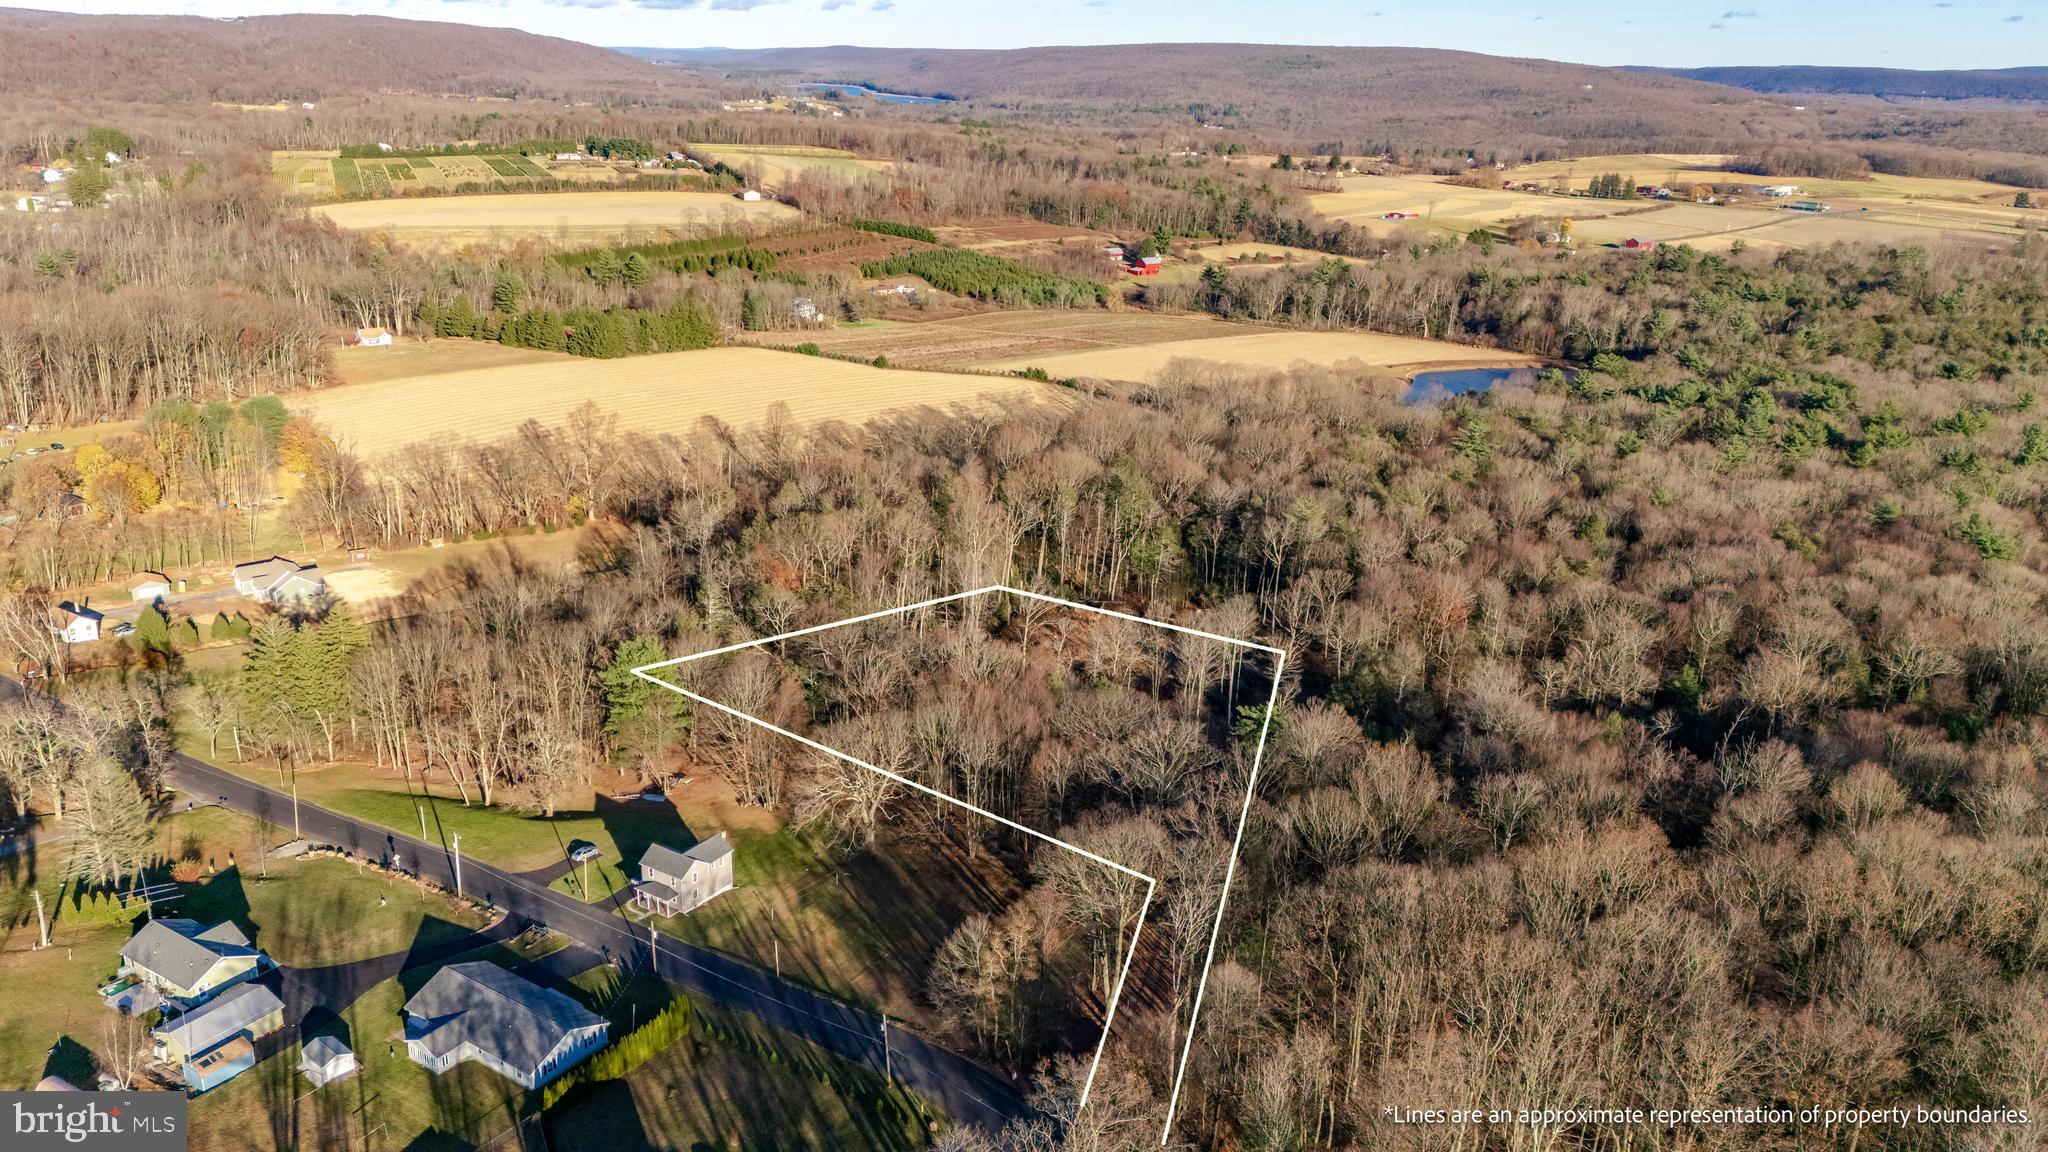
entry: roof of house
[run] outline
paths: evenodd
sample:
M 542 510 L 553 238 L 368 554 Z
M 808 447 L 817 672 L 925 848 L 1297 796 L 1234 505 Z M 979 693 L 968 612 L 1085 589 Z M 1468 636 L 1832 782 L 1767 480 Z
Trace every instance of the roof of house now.
M 667 875 L 680 877 L 687 873 L 692 861 L 682 853 L 662 844 L 650 844 L 644 852 L 639 862 L 642 867 L 651 867 L 657 871 Z
M 302 1063 L 317 1067 L 323 1067 L 341 1058 L 352 1056 L 351 1050 L 335 1036 L 319 1036 L 305 1042 L 302 1051 Z
M 405 1003 L 408 1041 L 417 1040 L 436 1056 L 448 1054 L 466 1042 L 519 1069 L 535 1069 L 572 1030 L 603 1024 L 604 1020 L 561 993 L 541 987 L 489 962 L 466 962 L 445 966 Z
M 229 1038 L 249 1028 L 264 1017 L 283 1009 L 283 1003 L 271 989 L 262 984 L 246 983 L 237 986 L 219 997 L 155 1030 L 156 1036 L 176 1042 L 189 1055 L 203 1053 Z
M 235 566 L 233 573 L 236 580 L 254 580 L 270 578 L 299 570 L 302 566 L 295 562 L 278 556 L 274 556 L 265 560 L 249 562 Z
M 68 601 L 62 603 L 57 606 L 58 611 L 67 615 L 78 618 L 92 620 L 99 620 L 103 618 L 101 614 L 91 608 L 77 605 Z
M 720 833 L 699 842 L 686 851 L 680 852 L 659 843 L 648 845 L 639 862 L 667 875 L 679 877 L 686 875 L 694 862 L 713 863 L 731 854 L 733 850 L 724 833 Z
M 690 859 L 709 863 L 717 861 L 731 854 L 733 850 L 724 833 L 721 832 L 700 842 L 683 854 Z
M 138 587 L 161 584 L 167 586 L 169 582 L 168 576 L 152 571 L 139 574 L 134 586 Z
M 231 921 L 207 928 L 190 919 L 151 919 L 124 947 L 120 952 L 124 959 L 183 988 L 190 988 L 224 957 L 253 954 L 248 940 Z
M 359 328 L 356 333 L 359 339 L 371 339 L 380 338 L 387 335 L 387 330 L 381 327 L 370 327 L 368 328 Z
M 643 892 L 651 899 L 664 903 L 673 903 L 679 896 L 675 889 L 665 884 L 655 881 L 640 881 L 635 886 L 637 891 Z

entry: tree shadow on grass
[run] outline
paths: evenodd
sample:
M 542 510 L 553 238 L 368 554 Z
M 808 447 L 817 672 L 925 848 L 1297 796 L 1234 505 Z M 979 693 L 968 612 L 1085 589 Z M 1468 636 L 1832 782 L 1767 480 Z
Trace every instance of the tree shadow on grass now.
M 194 920 L 208 927 L 232 920 L 256 948 L 264 947 L 259 937 L 260 929 L 250 917 L 250 906 L 239 867 L 230 867 L 197 884 L 185 886 L 174 902 L 177 915 Z
M 43 1076 L 58 1076 L 80 1089 L 92 1086 L 97 1064 L 91 1053 L 69 1035 L 62 1035 L 47 1054 L 43 1070 Z

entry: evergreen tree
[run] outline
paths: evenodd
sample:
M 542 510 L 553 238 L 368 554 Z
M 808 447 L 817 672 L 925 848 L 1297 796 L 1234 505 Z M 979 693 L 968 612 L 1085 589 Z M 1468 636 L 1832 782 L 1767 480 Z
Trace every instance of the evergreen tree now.
M 477 333 L 478 319 L 466 293 L 458 293 L 448 306 L 442 310 L 436 330 L 436 335 L 458 338 L 469 338 Z
M 517 269 L 508 265 L 500 267 L 493 283 L 492 300 L 494 310 L 505 313 L 515 312 L 527 292 L 525 284 Z
M 85 767 L 77 782 L 78 805 L 66 814 L 72 826 L 69 839 L 72 846 L 71 875 L 88 884 L 109 885 L 145 866 L 152 838 L 146 802 L 131 773 L 111 759 L 95 758 Z
M 641 635 L 619 645 L 609 665 L 598 675 L 605 702 L 604 732 L 614 754 L 637 765 L 643 777 L 652 775 L 651 768 L 691 728 L 692 718 L 689 699 L 633 674 L 633 669 L 663 660 L 667 656 L 658 637 Z
M 647 283 L 651 275 L 651 268 L 643 255 L 637 251 L 626 254 L 621 266 L 621 276 L 625 283 L 633 287 L 640 287 Z
M 759 294 L 748 292 L 744 298 L 742 308 L 742 327 L 749 331 L 764 331 L 769 326 L 766 302 Z
M 166 655 L 172 651 L 170 622 L 161 608 L 153 604 L 144 608 L 136 622 L 134 637 L 136 645 L 146 653 Z
M 260 429 L 271 444 L 275 445 L 290 417 L 283 402 L 275 395 L 263 395 L 249 398 L 241 404 L 238 410 L 241 416 Z
M 297 683 L 303 664 L 299 651 L 300 633 L 283 617 L 271 616 L 254 625 L 242 673 L 243 712 L 255 736 L 279 751 L 296 743 L 305 718 L 299 711 L 301 690 Z

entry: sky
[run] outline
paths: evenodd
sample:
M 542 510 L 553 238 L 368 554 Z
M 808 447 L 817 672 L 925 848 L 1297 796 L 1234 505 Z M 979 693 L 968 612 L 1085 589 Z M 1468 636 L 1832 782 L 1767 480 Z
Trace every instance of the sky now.
M 9 0 L 22 5 L 92 13 L 196 14 L 220 17 L 295 12 L 361 13 L 511 27 L 608 46 L 752 48 L 836 44 L 939 48 L 997 48 L 1041 45 L 1204 41 L 1457 48 L 1497 55 L 1538 57 L 1604 65 L 1852 64 L 1906 68 L 1981 68 L 2048 65 L 2048 7 L 2039 0 L 1717 0 L 1550 0 L 1457 0 L 1445 4 L 1392 0 L 294 0 Z

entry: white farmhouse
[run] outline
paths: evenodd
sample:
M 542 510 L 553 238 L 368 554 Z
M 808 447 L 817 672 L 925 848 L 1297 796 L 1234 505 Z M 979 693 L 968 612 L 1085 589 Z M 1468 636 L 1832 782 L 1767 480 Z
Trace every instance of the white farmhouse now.
M 100 638 L 102 614 L 82 605 L 65 602 L 57 606 L 51 627 L 68 645 L 94 642 Z
M 634 902 L 642 910 L 668 917 L 687 913 L 734 887 L 734 858 L 732 845 L 721 831 L 681 853 L 658 843 L 648 847 L 639 863 L 640 879 L 634 884 Z

